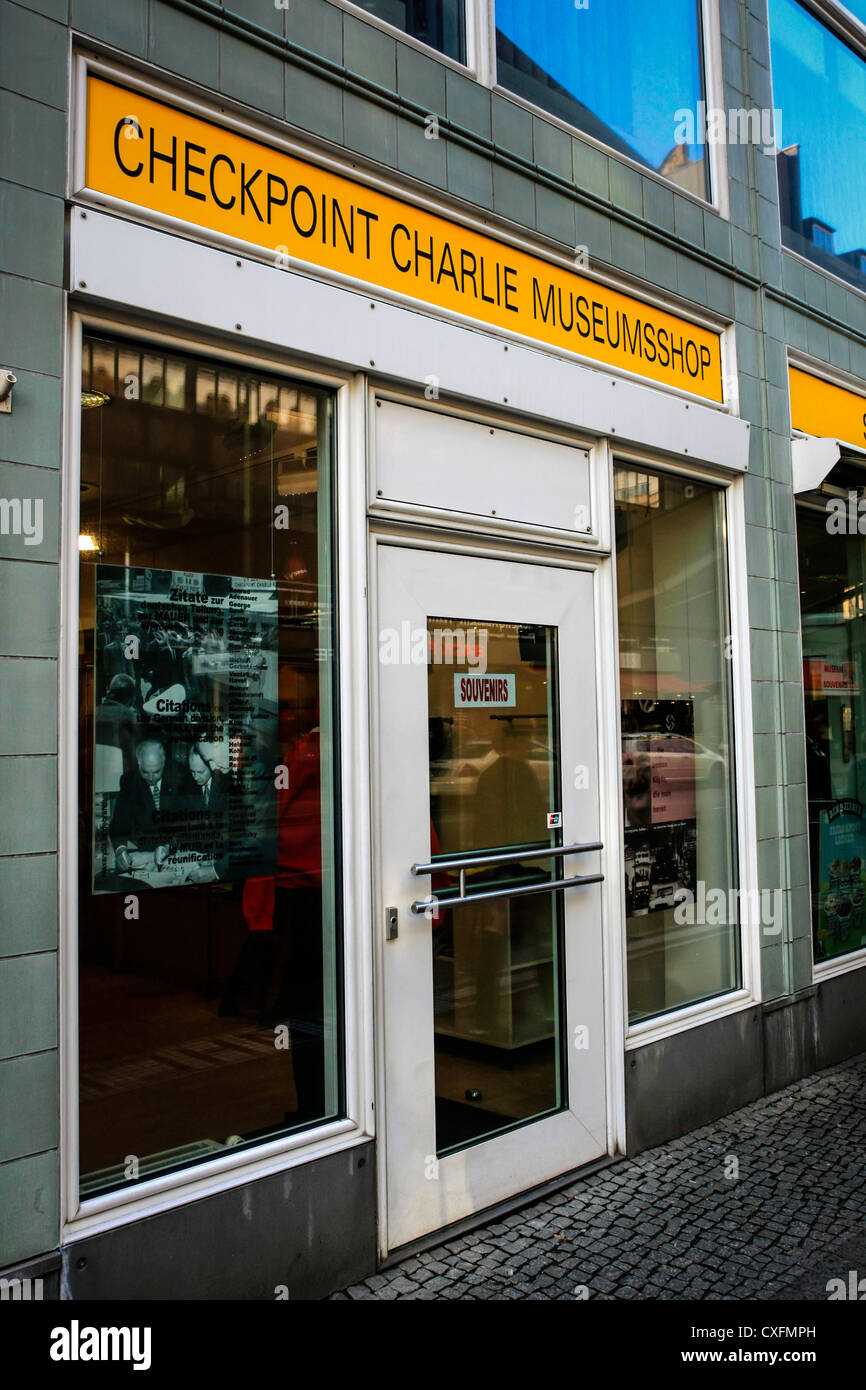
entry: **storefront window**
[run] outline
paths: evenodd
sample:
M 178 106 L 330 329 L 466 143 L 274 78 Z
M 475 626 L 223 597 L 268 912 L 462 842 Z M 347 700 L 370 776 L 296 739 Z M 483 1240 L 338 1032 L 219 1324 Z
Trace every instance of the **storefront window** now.
M 863 133 L 866 122 L 866 61 L 809 10 L 794 0 L 770 0 L 769 11 L 775 108 L 782 112 L 781 131 L 777 130 L 777 161 L 783 242 L 787 247 L 862 289 L 866 288 L 866 164 L 863 157 Z
M 699 196 L 708 197 L 709 184 L 701 103 L 705 97 L 702 61 L 700 4 L 693 0 L 668 0 L 662 5 L 647 5 L 641 0 L 619 0 L 615 5 L 598 3 L 576 6 L 573 0 L 549 0 L 541 6 L 534 0 L 495 0 L 497 73 L 500 84 L 604 143 L 617 152 L 644 164 Z
M 413 37 L 462 63 L 466 62 L 465 37 L 464 0 L 355 0 L 359 8 L 397 27 Z
M 844 462 L 836 466 L 819 494 L 812 494 L 798 501 L 797 514 L 802 638 L 814 954 L 818 962 L 841 956 L 866 946 L 866 926 L 863 913 L 866 863 L 866 708 L 863 683 L 866 676 L 866 536 L 866 522 L 862 521 L 864 489 L 862 466 Z
M 79 949 L 81 1195 L 115 1189 L 337 1116 L 342 1108 L 335 786 L 334 648 L 331 526 L 332 404 L 328 395 L 296 382 L 127 340 L 88 335 L 83 354 L 80 550 Z
M 731 676 L 723 496 L 718 488 L 623 464 L 615 471 L 615 499 L 622 734 L 629 1017 L 634 1022 L 732 990 L 740 984 L 740 897 L 737 886 L 732 780 Z

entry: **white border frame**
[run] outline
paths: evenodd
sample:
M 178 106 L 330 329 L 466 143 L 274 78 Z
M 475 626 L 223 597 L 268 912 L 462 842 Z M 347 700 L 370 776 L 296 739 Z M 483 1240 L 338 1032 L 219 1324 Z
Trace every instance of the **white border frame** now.
M 745 482 L 716 469 L 688 467 L 668 458 L 656 458 L 617 446 L 611 450 L 614 461 L 708 482 L 721 489 L 725 507 L 724 526 L 731 647 L 733 654 L 731 677 L 734 835 L 739 888 L 751 903 L 760 886 L 758 863 L 756 797 L 754 774 L 754 741 L 746 552 Z M 744 923 L 741 918 L 738 924 L 742 982 L 738 988 L 639 1022 L 626 1025 L 625 1047 L 627 1051 L 747 1009 L 762 1000 L 760 923 Z M 620 885 L 623 960 L 627 963 L 624 881 Z M 624 974 L 624 1017 L 628 1019 L 627 978 Z M 614 610 L 618 655 L 618 621 Z M 620 837 L 623 832 L 620 807 Z M 614 505 L 611 481 L 611 510 Z
M 731 646 L 735 658 L 731 664 L 731 740 L 734 746 L 734 810 L 738 887 L 752 903 L 760 884 L 758 868 L 758 817 L 755 786 L 755 750 L 752 714 L 752 671 L 748 577 L 746 559 L 745 481 L 711 468 L 686 467 L 668 459 L 654 459 L 633 450 L 615 448 L 616 460 L 719 485 L 724 501 L 724 556 L 727 568 L 727 593 Z M 760 974 L 760 923 L 745 923 L 739 920 L 742 983 L 741 987 L 627 1026 L 626 1047 L 627 1051 L 754 1007 L 763 998 Z M 620 913 L 623 924 L 623 950 L 626 961 L 626 904 L 622 885 Z M 624 1006 L 628 1018 L 627 991 Z M 617 653 L 619 649 L 619 630 L 617 626 Z
M 60 919 L 61 1244 L 127 1223 L 368 1141 L 374 1137 L 372 1079 L 372 982 L 369 915 L 370 845 L 364 823 L 341 847 L 344 1080 L 347 1118 L 175 1171 L 136 1184 L 134 1188 L 80 1200 L 78 1190 L 78 1062 L 77 847 L 78 663 L 80 416 L 78 405 L 83 332 L 113 332 L 169 350 L 189 351 L 328 388 L 335 393 L 334 540 L 338 646 L 338 677 L 341 816 L 344 824 L 369 797 L 368 710 L 358 692 L 367 689 L 364 595 L 365 589 L 365 495 L 352 445 L 350 406 L 352 377 L 312 371 L 291 361 L 253 354 L 240 343 L 234 351 L 210 342 L 207 331 L 184 335 L 142 327 L 135 317 L 71 311 L 67 336 L 65 381 L 67 389 L 62 490 L 59 768 L 60 798 L 58 866 Z

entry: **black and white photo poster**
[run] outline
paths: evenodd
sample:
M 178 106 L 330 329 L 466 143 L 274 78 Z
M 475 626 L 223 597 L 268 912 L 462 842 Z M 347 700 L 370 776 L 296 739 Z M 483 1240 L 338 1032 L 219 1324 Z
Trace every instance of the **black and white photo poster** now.
M 277 668 L 278 623 L 275 581 L 98 564 L 95 578 L 93 891 L 106 893 L 240 879 L 273 871 L 276 861 Z

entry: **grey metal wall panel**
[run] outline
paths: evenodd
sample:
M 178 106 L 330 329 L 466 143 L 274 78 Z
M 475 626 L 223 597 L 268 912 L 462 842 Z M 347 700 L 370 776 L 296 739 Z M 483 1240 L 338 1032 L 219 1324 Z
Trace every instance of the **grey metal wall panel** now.
M 822 982 L 818 995 L 816 1013 L 816 1027 L 818 1039 L 817 1067 L 822 1069 L 866 1050 L 866 968 L 839 975 Z
M 376 1262 L 376 1193 L 373 1141 L 74 1243 L 64 1249 L 64 1298 L 104 1300 L 275 1300 L 278 1286 L 287 1285 L 289 1300 L 317 1299 L 373 1273 Z
M 625 1065 L 626 1095 L 627 1151 L 631 1155 L 695 1129 L 752 1101 L 763 1094 L 763 1046 L 760 1008 L 748 1009 L 628 1052 Z

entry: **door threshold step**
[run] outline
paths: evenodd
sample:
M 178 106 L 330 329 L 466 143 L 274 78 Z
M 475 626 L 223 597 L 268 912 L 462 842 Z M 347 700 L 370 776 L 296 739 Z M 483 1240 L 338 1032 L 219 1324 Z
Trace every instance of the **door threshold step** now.
M 483 1209 L 445 1227 L 440 1228 L 392 1250 L 378 1262 L 378 1270 L 386 1270 L 417 1254 L 430 1250 L 481 1226 L 487 1225 L 504 1216 L 509 1215 L 573 1183 L 626 1160 L 626 1154 L 607 1155 L 534 1186 L 489 1207 Z

